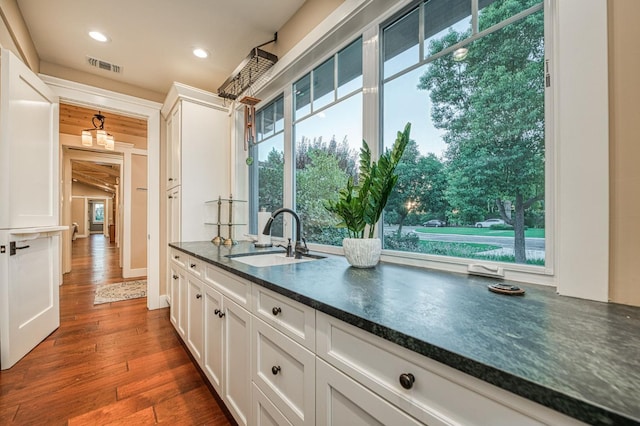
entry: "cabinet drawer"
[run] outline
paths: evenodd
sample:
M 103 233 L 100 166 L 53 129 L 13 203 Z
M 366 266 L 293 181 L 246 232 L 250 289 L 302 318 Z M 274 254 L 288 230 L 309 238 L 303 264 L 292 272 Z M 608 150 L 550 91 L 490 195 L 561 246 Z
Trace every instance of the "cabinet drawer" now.
M 318 312 L 316 316 L 318 326 L 317 335 L 317 355 L 331 364 L 414 417 L 428 424 L 498 425 L 577 425 L 581 423 L 548 408 L 506 391 L 404 348 L 322 313 Z M 401 378 L 409 389 L 404 388 L 401 384 Z
M 188 259 L 188 255 L 180 251 L 173 248 L 171 248 L 170 251 L 170 256 L 171 262 L 173 262 L 179 266 L 184 268 Z
M 204 263 L 200 260 L 194 257 L 190 256 L 188 257 L 187 266 L 187 270 L 195 276 L 199 278 L 202 277 L 203 273 L 203 267 Z
M 253 288 L 253 314 L 260 318 L 308 349 L 315 352 L 315 310 L 312 308 L 269 290 L 256 284 Z
M 317 403 L 316 408 L 316 418 L 318 426 L 341 426 L 345 425 L 354 426 L 382 425 L 391 426 L 419 426 L 423 424 L 397 408 L 320 359 L 317 359 L 316 364 L 317 377 L 316 382 Z M 430 423 L 429 426 L 441 426 L 443 423 Z
M 252 329 L 253 347 L 252 356 L 252 379 L 257 386 L 293 425 L 315 425 L 315 355 L 259 319 L 252 317 Z
M 255 384 L 252 385 L 253 423 L 256 426 L 293 426 L 267 397 L 262 393 Z
M 220 269 L 206 263 L 204 278 L 205 282 L 244 308 L 250 311 L 251 289 L 251 283 L 248 281 L 225 272 Z

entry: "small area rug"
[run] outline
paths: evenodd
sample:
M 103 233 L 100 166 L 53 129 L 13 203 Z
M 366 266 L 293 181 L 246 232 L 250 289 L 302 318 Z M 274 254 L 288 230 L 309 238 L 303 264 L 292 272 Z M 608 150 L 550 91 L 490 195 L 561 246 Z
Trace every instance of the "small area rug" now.
M 133 281 L 110 284 L 104 284 L 98 285 L 95 296 L 94 305 L 114 302 L 138 298 L 146 297 L 147 289 L 147 280 L 140 280 L 138 281 Z

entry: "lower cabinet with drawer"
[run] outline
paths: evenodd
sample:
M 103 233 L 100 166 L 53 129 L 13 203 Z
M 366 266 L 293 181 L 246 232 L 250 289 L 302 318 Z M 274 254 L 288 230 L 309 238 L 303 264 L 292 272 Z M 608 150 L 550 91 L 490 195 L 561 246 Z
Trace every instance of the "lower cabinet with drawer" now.
M 171 321 L 209 380 L 239 425 L 273 426 L 350 425 L 425 425 L 437 426 L 460 425 L 551 425 L 574 426 L 583 423 L 411 351 L 284 296 L 210 265 L 193 262 L 185 255 L 180 255 L 185 261 L 184 267 L 173 261 L 170 266 L 174 277 L 171 292 Z
M 317 355 L 344 374 L 420 422 L 429 425 L 488 425 L 503 426 L 561 425 L 565 426 L 582 425 L 583 423 L 428 358 L 322 313 L 316 312 Z M 382 424 L 415 424 L 410 422 L 387 423 Z

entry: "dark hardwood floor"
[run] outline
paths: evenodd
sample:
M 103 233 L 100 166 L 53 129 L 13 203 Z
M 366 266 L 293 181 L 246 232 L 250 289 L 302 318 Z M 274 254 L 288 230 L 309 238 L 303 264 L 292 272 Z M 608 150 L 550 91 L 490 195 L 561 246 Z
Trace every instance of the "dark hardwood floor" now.
M 99 233 L 73 242 L 72 272 L 65 275 L 60 291 L 61 326 L 11 369 L 0 372 L 0 425 L 143 425 L 160 424 L 183 425 L 230 425 L 230 421 L 191 360 L 170 323 L 168 308 L 148 312 L 145 298 L 93 306 L 96 284 L 121 282 L 121 270 L 118 266 L 118 249 Z

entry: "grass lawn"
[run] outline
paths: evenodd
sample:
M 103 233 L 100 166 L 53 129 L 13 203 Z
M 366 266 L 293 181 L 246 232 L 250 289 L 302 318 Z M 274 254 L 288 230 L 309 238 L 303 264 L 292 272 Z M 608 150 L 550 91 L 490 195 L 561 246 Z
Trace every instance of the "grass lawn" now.
M 462 227 L 437 227 L 439 228 L 431 227 L 427 228 L 423 227 L 417 227 L 415 231 L 423 233 L 441 234 L 462 235 L 496 236 L 501 237 L 514 237 L 514 230 L 495 230 L 488 228 Z M 545 238 L 545 229 L 535 228 L 531 228 L 526 230 L 525 231 L 525 237 L 530 238 Z
M 496 245 L 471 243 L 453 242 L 431 241 L 426 241 L 422 240 L 420 243 L 421 252 L 438 255 L 460 257 L 475 258 L 474 254 L 497 249 L 501 247 Z
M 500 262 L 515 263 L 515 257 L 512 255 L 499 255 L 481 254 L 488 251 L 501 248 L 498 246 L 486 244 L 452 242 L 430 241 L 420 240 L 420 251 L 424 253 L 446 256 L 485 260 Z M 528 264 L 544 266 L 544 259 L 528 259 L 526 263 Z

